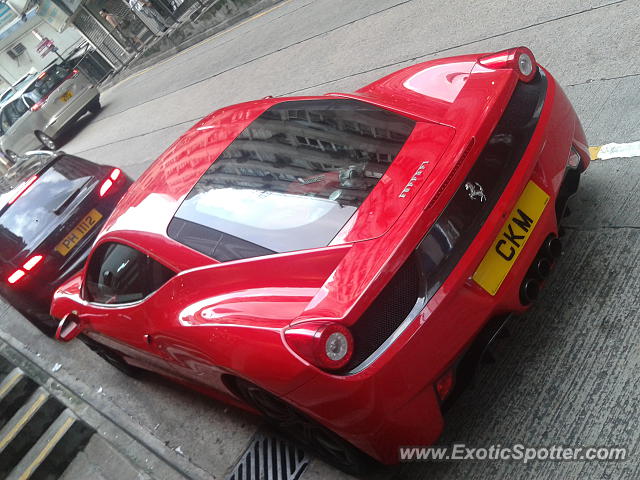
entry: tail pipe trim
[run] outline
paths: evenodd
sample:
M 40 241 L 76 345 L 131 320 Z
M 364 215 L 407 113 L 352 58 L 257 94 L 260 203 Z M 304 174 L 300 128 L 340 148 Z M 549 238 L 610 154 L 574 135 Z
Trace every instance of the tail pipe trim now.
M 537 300 L 542 282 L 550 273 L 556 260 L 562 255 L 562 244 L 559 238 L 555 235 L 551 234 L 545 240 L 527 273 L 520 287 L 520 300 L 523 305 L 528 305 Z

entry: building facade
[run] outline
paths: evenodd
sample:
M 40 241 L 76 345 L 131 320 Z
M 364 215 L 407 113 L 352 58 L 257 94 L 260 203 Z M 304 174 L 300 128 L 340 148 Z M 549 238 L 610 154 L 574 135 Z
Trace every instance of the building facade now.
M 0 89 L 4 89 L 30 71 L 40 71 L 57 58 L 56 53 L 49 48 L 42 48 L 47 39 L 51 41 L 59 54 L 63 55 L 83 40 L 81 35 L 75 28 L 65 28 L 60 32 L 39 15 L 36 8 L 32 8 L 20 17 L 5 4 L 0 4 Z

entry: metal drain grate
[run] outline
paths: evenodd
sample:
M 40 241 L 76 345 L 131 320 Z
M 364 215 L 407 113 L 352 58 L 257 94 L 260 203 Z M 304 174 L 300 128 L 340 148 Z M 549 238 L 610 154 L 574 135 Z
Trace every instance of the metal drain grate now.
M 226 480 L 298 480 L 304 471 L 309 462 L 306 452 L 287 441 L 275 436 L 258 433 L 254 438 L 241 458 Z

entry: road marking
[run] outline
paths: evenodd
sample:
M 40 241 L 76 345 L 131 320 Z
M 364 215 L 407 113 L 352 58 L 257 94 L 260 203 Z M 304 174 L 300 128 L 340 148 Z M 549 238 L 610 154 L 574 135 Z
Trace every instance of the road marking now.
M 594 147 L 589 147 L 589 151 L 591 160 L 595 160 L 598 159 L 599 152 L 602 147 L 600 146 L 592 146 Z
M 231 32 L 244 25 L 286 5 L 292 2 L 294 0 L 286 0 L 268 9 L 258 13 L 251 17 L 237 24 L 191 46 L 171 56 L 166 59 L 155 64 L 127 77 L 113 86 L 109 87 L 109 90 L 150 71 L 178 57 L 187 53 L 195 48 L 212 41 L 227 33 Z
M 627 158 L 640 156 L 640 141 L 628 143 L 611 143 L 600 146 L 589 147 L 589 149 L 591 160 L 603 160 L 615 158 Z

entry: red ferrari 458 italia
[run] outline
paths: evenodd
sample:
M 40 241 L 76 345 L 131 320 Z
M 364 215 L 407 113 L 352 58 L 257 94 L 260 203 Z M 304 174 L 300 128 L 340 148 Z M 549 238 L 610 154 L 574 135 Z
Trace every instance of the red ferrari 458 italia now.
M 85 269 L 56 292 L 51 312 L 60 322 L 57 337 L 68 341 L 77 335 L 121 369 L 150 369 L 223 399 L 253 408 L 324 458 L 350 472 L 357 472 L 371 457 L 383 463 L 397 463 L 399 445 L 428 445 L 437 440 L 443 428 L 442 411 L 473 373 L 473 366 L 510 314 L 524 312 L 534 299 L 561 252 L 558 222 L 589 161 L 586 138 L 572 106 L 550 73 L 537 64 L 530 50 L 522 47 L 491 54 L 468 55 L 425 62 L 397 71 L 353 93 L 334 93 L 318 97 L 268 98 L 224 108 L 203 119 L 176 142 L 135 182 L 100 232 Z

